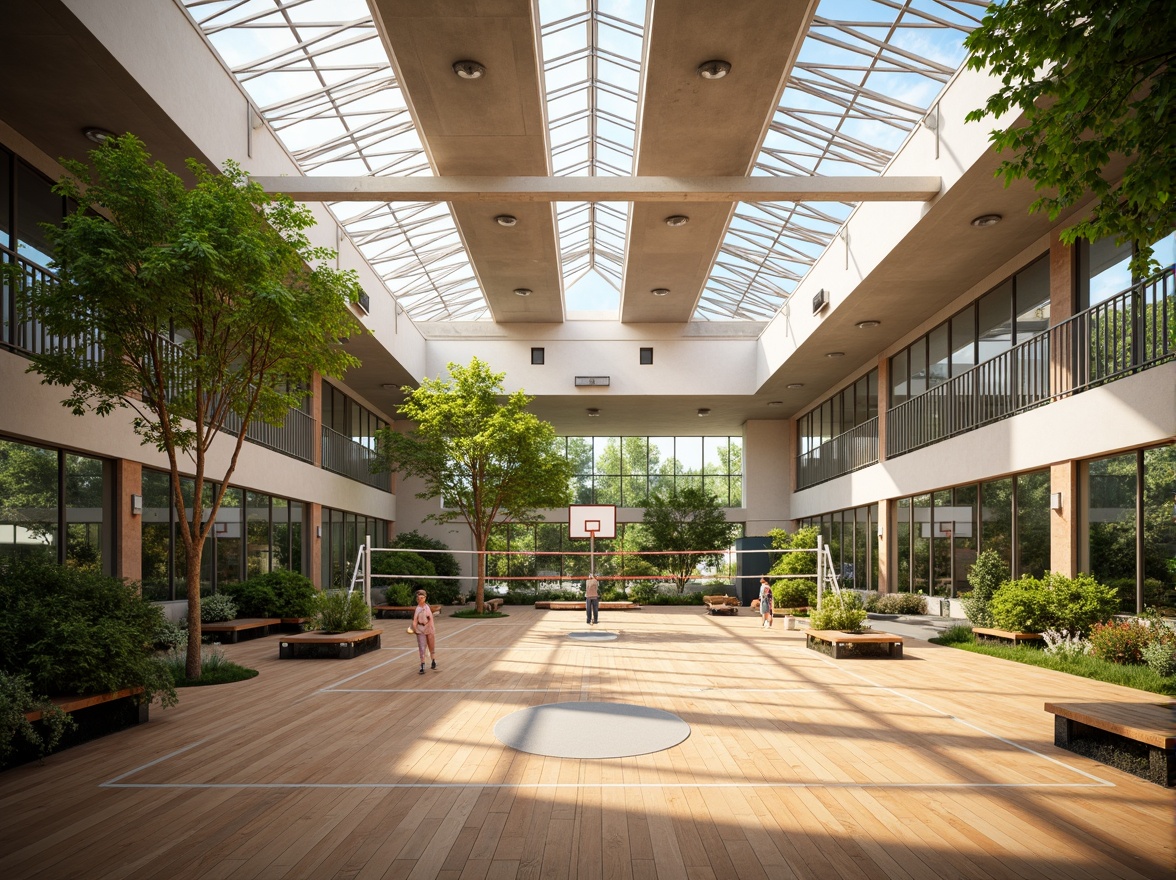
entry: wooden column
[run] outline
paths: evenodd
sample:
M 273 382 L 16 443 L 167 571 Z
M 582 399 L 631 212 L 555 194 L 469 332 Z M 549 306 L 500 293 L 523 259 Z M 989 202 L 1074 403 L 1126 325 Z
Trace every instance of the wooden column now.
M 132 514 L 131 495 L 142 496 L 142 465 L 138 462 L 118 458 L 115 462 L 115 495 L 114 514 L 117 519 L 116 532 L 117 547 L 113 548 L 115 553 L 115 575 L 131 582 L 142 581 L 142 513 Z
M 1061 508 L 1050 510 L 1050 529 L 1051 541 L 1050 570 L 1072 578 L 1078 571 L 1078 555 L 1077 462 L 1069 461 L 1051 466 L 1051 495 L 1060 494 Z
M 1050 304 L 1049 323 L 1051 328 L 1073 316 L 1076 310 L 1076 249 L 1061 243 L 1058 230 L 1051 232 L 1049 256 L 1050 270 Z M 1075 353 L 1064 344 L 1060 334 L 1050 334 L 1050 391 L 1055 395 L 1068 392 L 1072 385 L 1073 358 Z
M 884 356 L 879 359 L 877 370 L 878 374 L 878 445 L 880 462 L 886 460 L 886 442 L 888 423 L 886 415 L 889 405 L 889 358 Z
M 324 532 L 322 520 L 323 507 L 320 503 L 308 502 L 306 506 L 307 526 L 308 533 L 307 542 L 307 562 L 309 569 L 308 575 L 317 588 L 323 589 L 322 576 L 322 558 L 324 539 L 319 532 Z
M 892 546 L 892 513 L 893 505 L 890 499 L 883 499 L 878 500 L 878 513 L 879 539 L 875 551 L 878 555 L 878 581 L 874 588 L 881 593 L 890 592 L 890 581 L 888 576 L 891 559 L 890 547 Z
M 317 467 L 322 467 L 322 395 L 323 383 L 321 374 L 315 373 L 311 379 L 309 391 L 311 398 L 310 414 L 313 420 L 313 436 L 312 440 L 313 458 L 313 464 Z

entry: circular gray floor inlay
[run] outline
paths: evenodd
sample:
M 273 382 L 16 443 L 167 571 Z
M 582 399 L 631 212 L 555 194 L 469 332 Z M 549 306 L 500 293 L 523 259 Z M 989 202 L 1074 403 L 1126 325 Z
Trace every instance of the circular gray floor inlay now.
M 599 702 L 566 702 L 540 705 L 517 711 L 500 719 L 493 728 L 496 738 L 509 747 L 528 753 L 548 756 L 586 759 L 627 757 L 660 751 L 679 744 L 690 735 L 690 725 L 672 713 L 637 705 Z
M 618 638 L 617 633 L 606 631 L 574 631 L 567 634 L 569 638 L 577 640 L 593 642 L 594 641 L 600 642 L 614 640 Z

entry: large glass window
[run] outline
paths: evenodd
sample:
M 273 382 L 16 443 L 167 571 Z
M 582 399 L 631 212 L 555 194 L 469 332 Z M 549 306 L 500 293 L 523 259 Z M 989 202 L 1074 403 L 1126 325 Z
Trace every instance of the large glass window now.
M 57 451 L 14 441 L 0 440 L 0 552 L 9 555 L 41 558 L 58 562 L 58 531 L 59 515 L 58 480 L 59 456 Z
M 104 484 L 104 463 L 98 459 L 66 452 L 64 456 L 64 498 L 66 535 L 65 561 L 74 566 L 101 570 L 103 563 L 105 505 L 107 500 Z
M 54 226 L 60 225 L 64 215 L 64 199 L 52 192 L 52 182 L 22 162 L 16 161 L 16 234 L 18 255 L 43 267 L 48 267 L 52 259 L 52 250 L 43 224 Z

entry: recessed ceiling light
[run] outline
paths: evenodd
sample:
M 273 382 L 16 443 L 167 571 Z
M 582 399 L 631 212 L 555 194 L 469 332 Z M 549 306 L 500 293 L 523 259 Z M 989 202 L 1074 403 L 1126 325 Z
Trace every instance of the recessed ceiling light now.
M 704 417 L 709 416 L 711 410 L 708 408 L 699 408 L 697 411 L 697 415 L 700 417 Z
M 840 351 L 832 351 L 834 352 L 829 352 L 824 355 L 828 358 L 838 358 L 843 357 L 845 353 Z
M 597 408 L 587 408 L 586 412 L 589 417 L 598 417 L 600 414 L 600 410 Z
M 104 129 L 96 127 L 88 127 L 83 129 L 84 136 L 91 141 L 98 144 L 103 144 L 108 140 L 115 137 L 113 133 Z
M 532 290 L 525 288 L 517 288 L 513 290 L 514 294 L 521 297 L 526 297 L 532 294 Z
M 398 390 L 399 386 L 391 383 L 383 383 L 380 387 L 385 390 Z
M 789 383 L 786 387 L 791 390 L 799 389 L 804 387 L 804 383 Z
M 1003 220 L 1002 215 L 996 214 L 988 214 L 975 217 L 969 224 L 974 227 L 983 228 L 994 226 Z
M 514 227 L 518 222 L 515 216 L 507 214 L 500 214 L 494 218 L 498 225 L 505 227 Z
M 860 329 L 871 329 L 880 326 L 881 321 L 875 320 L 866 320 L 857 322 L 856 327 Z
M 715 59 L 701 63 L 697 69 L 697 74 L 702 78 L 709 80 L 714 80 L 723 78 L 730 72 L 731 66 L 729 62 L 723 60 Z
M 773 406 L 771 407 L 779 406 L 783 405 L 783 401 L 775 400 L 767 402 L 767 406 Z M 793 386 L 788 386 L 791 387 Z
M 485 73 L 485 67 L 477 61 L 469 60 L 461 60 L 454 63 L 452 67 L 457 76 L 463 79 L 472 80 L 481 78 Z
M 662 297 L 667 296 L 671 291 L 667 288 L 655 288 L 650 290 L 650 293 L 655 296 Z
M 665 218 L 665 222 L 667 226 L 674 228 L 680 227 L 686 225 L 689 221 L 689 217 L 685 215 L 672 215 Z

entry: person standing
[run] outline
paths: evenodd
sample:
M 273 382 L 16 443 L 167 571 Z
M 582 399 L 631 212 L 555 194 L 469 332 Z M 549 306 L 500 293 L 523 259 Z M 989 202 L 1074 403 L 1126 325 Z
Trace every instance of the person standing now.
M 586 608 L 587 622 L 590 626 L 598 623 L 600 599 L 599 594 L 599 581 L 596 577 L 594 572 L 590 572 L 585 584 Z
M 760 610 L 763 617 L 762 627 L 771 627 L 773 619 L 773 596 L 771 587 L 766 577 L 762 577 L 760 583 Z
M 413 630 L 416 635 L 420 662 L 419 674 L 425 674 L 425 659 L 426 647 L 430 656 L 432 669 L 437 670 L 435 651 L 435 627 L 433 614 L 427 602 L 427 593 L 423 590 L 419 590 L 415 593 L 417 604 L 413 616 Z

